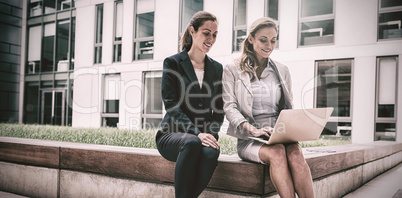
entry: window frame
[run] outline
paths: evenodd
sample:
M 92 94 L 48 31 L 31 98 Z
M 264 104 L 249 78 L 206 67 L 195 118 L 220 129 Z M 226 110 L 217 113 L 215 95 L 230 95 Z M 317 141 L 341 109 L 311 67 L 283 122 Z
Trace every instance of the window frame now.
M 186 28 L 187 24 L 183 23 L 184 11 L 185 5 L 185 1 L 187 0 L 180 0 L 179 5 L 180 10 L 179 12 L 179 16 L 178 37 L 178 52 L 182 51 L 181 50 L 181 38 Z M 205 10 L 204 5 L 204 0 L 202 0 L 202 10 L 198 10 L 201 11 Z M 188 19 L 191 20 L 191 19 L 192 18 Z
M 71 17 L 67 20 L 66 19 L 58 20 L 57 19 L 56 28 L 56 49 L 54 50 L 56 55 L 55 61 L 58 63 L 55 62 L 55 72 L 62 72 L 67 71 L 73 69 L 73 63 L 74 59 L 72 59 L 72 35 L 73 35 L 72 31 L 76 31 L 71 29 L 73 29 L 73 23 L 75 23 L 75 18 Z M 59 65 L 58 54 L 59 54 L 58 50 L 59 50 L 58 46 L 59 38 L 58 33 L 60 22 L 66 22 L 64 21 L 68 21 L 69 27 L 68 33 L 67 48 L 67 57 L 68 66 L 67 70 L 62 70 L 60 71 Z M 75 32 L 74 35 L 75 37 Z
M 95 7 L 95 28 L 94 47 L 94 64 L 102 64 L 102 60 L 103 36 L 103 31 L 104 11 L 104 5 L 103 3 L 101 4 L 96 4 Z M 101 16 L 98 16 L 99 12 L 98 11 L 99 7 L 101 7 L 100 13 L 101 11 Z M 98 21 L 99 19 L 100 21 L 100 22 Z
M 381 5 L 382 0 L 379 0 L 378 3 L 378 8 L 377 25 L 377 41 L 385 41 L 394 40 L 398 40 L 402 39 L 402 36 L 398 38 L 380 38 L 380 21 L 379 21 L 381 13 L 382 14 L 398 12 L 401 12 L 402 14 L 402 4 L 401 6 L 397 6 L 382 8 Z M 397 24 L 401 27 L 398 29 L 402 29 L 402 19 L 401 19 L 399 24 Z M 385 23 L 384 21 L 383 23 Z
M 278 14 L 277 19 L 273 18 L 269 16 L 269 1 L 272 1 L 270 0 L 264 0 L 264 15 L 265 17 L 269 17 L 275 20 L 278 30 L 277 34 L 276 45 L 275 49 L 279 49 L 279 33 L 280 19 L 280 15 L 279 13 L 281 4 L 280 2 L 282 1 L 278 0 L 277 0 L 278 4 L 277 10 Z
M 241 30 L 245 31 L 246 34 L 245 35 L 247 38 L 247 19 L 248 19 L 247 14 L 247 0 L 244 0 L 246 5 L 245 8 L 245 22 L 246 24 L 238 25 L 236 25 L 237 19 L 236 21 L 238 14 L 239 0 L 234 0 L 233 3 L 233 24 L 232 33 L 232 53 L 241 52 L 242 50 L 242 44 L 246 38 L 243 39 L 240 43 L 239 50 L 236 50 L 236 49 L 239 44 L 237 41 L 238 36 L 238 31 L 242 31 Z
M 298 17 L 298 37 L 297 46 L 298 48 L 316 46 L 323 46 L 334 45 L 336 42 L 336 38 L 335 34 L 336 30 L 336 15 L 335 17 L 336 9 L 336 0 L 332 0 L 333 6 L 332 14 L 315 15 L 315 16 L 302 17 L 302 1 L 304 0 L 299 0 L 299 4 L 298 9 L 299 12 Z M 334 30 L 333 37 L 333 42 L 329 43 L 324 43 L 305 45 L 306 44 L 301 45 L 300 42 L 301 44 L 302 34 L 301 36 L 302 30 L 301 31 L 302 26 L 301 23 L 316 22 L 325 21 L 327 20 L 333 20 L 334 25 L 333 30 Z
M 24 86 L 28 86 L 32 88 L 30 93 L 24 92 L 24 109 L 29 105 L 26 100 L 36 101 L 31 113 L 25 110 L 23 112 L 23 123 L 32 122 L 40 124 L 43 119 L 41 115 L 43 114 L 42 101 L 43 91 L 56 90 L 65 90 L 64 95 L 65 106 L 62 109 L 62 116 L 64 116 L 60 124 L 65 125 L 71 125 L 72 117 L 72 108 L 71 104 L 73 91 L 73 84 L 74 56 L 76 17 L 76 8 L 73 0 L 68 3 L 70 7 L 61 10 L 61 3 L 59 11 L 58 7 L 62 0 L 54 0 L 54 10 L 45 12 L 44 0 L 36 0 L 34 3 L 38 9 L 36 15 L 31 15 L 32 5 L 30 1 L 25 2 L 27 8 L 25 11 L 27 16 L 26 21 L 26 37 L 24 42 L 25 52 L 23 56 L 25 56 L 25 72 Z M 48 57 L 52 59 L 52 69 L 49 68 L 47 71 L 42 71 L 44 59 L 44 39 L 48 33 L 53 37 L 52 42 L 48 47 L 53 47 L 52 51 L 46 51 Z M 63 71 L 58 69 L 58 64 L 62 59 L 64 63 L 68 62 L 68 67 L 63 67 Z M 58 48 L 62 42 L 63 48 L 68 50 L 63 52 L 64 57 L 58 56 L 60 52 Z M 29 68 L 30 62 L 36 62 L 34 72 Z M 68 25 L 68 32 L 64 31 L 67 34 L 60 34 L 62 25 L 66 31 L 67 27 L 66 22 Z M 31 28 L 35 29 L 35 37 L 31 37 Z M 37 51 L 30 56 L 31 50 Z M 31 98 L 31 93 L 35 94 Z M 59 39 L 64 38 L 63 42 Z M 37 40 L 35 43 L 32 39 Z
M 396 131 L 397 127 L 398 101 L 398 88 L 399 90 L 398 83 L 399 81 L 398 76 L 399 68 L 398 70 L 399 64 L 398 64 L 399 59 L 398 55 L 393 55 L 395 56 L 380 56 L 376 57 L 376 79 L 375 84 L 376 82 L 375 93 L 375 106 L 374 127 L 374 141 L 377 141 L 377 124 L 395 124 L 394 141 L 396 141 L 397 135 Z M 394 112 L 394 116 L 392 117 L 380 117 L 378 116 L 379 108 L 379 94 L 380 82 L 379 84 L 380 76 L 380 60 L 383 58 L 394 58 L 395 60 L 396 67 L 395 76 L 395 99 Z M 387 136 L 385 131 L 385 136 Z
M 123 0 L 116 0 L 114 3 L 114 12 L 113 17 L 114 15 L 113 26 L 113 63 L 121 62 L 122 56 L 122 44 L 123 34 L 123 30 L 124 24 L 123 26 L 124 20 L 124 5 Z M 121 34 L 122 32 L 121 39 L 119 40 L 115 40 L 119 37 L 115 37 L 117 36 L 117 32 L 118 18 L 119 18 L 118 14 L 119 14 L 123 15 L 121 17 Z M 118 13 L 118 4 L 121 4 L 122 8 L 121 13 Z
M 319 62 L 330 61 L 350 60 L 351 61 L 350 68 L 351 66 L 350 73 L 350 109 L 349 116 L 330 116 L 327 124 L 330 123 L 350 123 L 351 126 L 343 125 L 345 126 L 338 126 L 338 134 L 340 129 L 343 130 L 352 130 L 353 122 L 353 101 L 354 85 L 353 80 L 354 82 L 354 62 L 355 62 L 354 58 L 344 58 L 340 59 L 331 59 L 315 60 L 314 66 L 314 70 L 315 74 L 314 83 L 313 104 L 314 108 L 319 108 L 317 107 L 318 99 L 318 82 L 319 74 L 318 72 Z
M 153 70 L 149 71 L 143 71 L 142 74 L 142 85 L 143 85 L 141 93 L 141 111 L 140 115 L 141 119 L 141 128 L 143 128 L 144 129 L 146 125 L 146 119 L 161 119 L 161 122 L 166 112 L 165 107 L 163 103 L 163 99 L 161 102 L 162 108 L 162 113 L 160 114 L 150 113 L 144 112 L 146 111 L 146 107 L 145 103 L 147 100 L 147 96 L 146 89 L 147 91 L 146 85 L 147 87 L 146 80 L 148 78 L 162 78 L 162 76 L 163 70 Z M 151 76 L 147 78 L 147 74 L 151 74 Z
M 35 24 L 37 25 L 32 25 L 27 28 L 28 35 L 27 38 L 28 42 L 25 43 L 27 43 L 26 58 L 26 63 L 27 65 L 25 71 L 25 75 L 35 74 L 37 73 L 41 73 L 42 52 L 42 39 L 44 32 L 43 28 L 44 24 Z M 34 60 L 30 61 L 30 44 L 37 44 L 35 43 L 31 43 L 31 28 L 35 28 L 33 27 L 37 27 L 39 31 L 39 38 L 35 38 L 38 39 L 39 39 L 39 48 L 40 46 L 39 53 L 39 60 Z M 33 69 L 32 72 L 30 72 L 30 65 L 33 65 Z M 38 66 L 37 67 L 35 62 L 38 62 Z
M 138 32 L 139 22 L 138 17 L 140 14 L 153 13 L 155 18 L 155 4 L 156 4 L 155 0 L 151 0 L 155 3 L 154 4 L 153 12 L 149 12 L 139 13 L 138 10 L 138 0 L 135 0 L 134 5 L 134 21 L 133 48 L 133 55 L 132 60 L 135 61 L 146 61 L 153 60 L 154 56 L 155 49 L 153 48 L 155 47 L 154 42 L 155 39 L 154 38 L 155 36 L 142 37 L 138 37 L 137 32 Z M 147 41 L 151 42 L 153 43 L 152 50 L 152 57 L 150 58 L 146 58 L 140 59 L 139 57 L 140 53 L 136 51 L 138 47 L 138 51 L 140 50 L 139 46 L 141 42 L 145 42 Z M 154 17 L 153 28 L 155 31 L 155 19 Z
M 119 105 L 118 112 L 116 113 L 105 113 L 105 100 L 106 82 L 106 77 L 109 76 L 118 75 L 119 77 L 118 83 L 120 83 L 117 86 L 119 90 L 119 104 L 120 102 L 121 98 L 121 74 L 119 73 L 104 73 L 106 74 L 102 74 L 101 79 L 102 77 L 102 81 L 101 102 L 101 125 L 102 127 L 106 127 L 108 125 L 104 125 L 105 123 L 105 119 L 110 118 L 117 118 L 119 119 L 120 108 L 120 104 Z

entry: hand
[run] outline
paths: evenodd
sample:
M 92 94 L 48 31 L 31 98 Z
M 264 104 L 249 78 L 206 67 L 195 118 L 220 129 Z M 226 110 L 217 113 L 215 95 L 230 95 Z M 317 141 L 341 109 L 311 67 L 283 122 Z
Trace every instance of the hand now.
M 217 141 L 213 135 L 206 133 L 200 133 L 198 136 L 202 142 L 202 145 L 206 147 L 211 147 L 215 149 L 219 149 L 218 141 Z
M 273 128 L 268 126 L 265 127 L 260 129 L 254 128 L 255 129 L 250 131 L 250 132 L 253 136 L 257 137 L 261 137 L 265 139 L 269 138 L 273 131 Z

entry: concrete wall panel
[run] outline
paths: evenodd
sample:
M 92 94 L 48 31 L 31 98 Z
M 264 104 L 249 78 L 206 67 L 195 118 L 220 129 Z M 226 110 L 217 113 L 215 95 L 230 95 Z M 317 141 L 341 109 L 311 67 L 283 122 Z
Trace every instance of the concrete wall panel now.
M 0 162 L 0 191 L 11 192 L 32 197 L 41 197 L 45 198 L 47 197 L 52 198 L 57 197 L 58 189 L 58 170 L 54 169 L 39 167 L 21 165 L 3 162 Z

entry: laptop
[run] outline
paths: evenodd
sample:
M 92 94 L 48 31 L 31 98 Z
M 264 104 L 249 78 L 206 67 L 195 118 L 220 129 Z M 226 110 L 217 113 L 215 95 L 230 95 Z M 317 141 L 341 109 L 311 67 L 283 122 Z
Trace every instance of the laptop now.
M 333 111 L 333 107 L 328 107 L 326 108 L 300 109 L 290 109 L 282 110 L 279 115 L 272 134 L 268 140 L 258 137 L 248 137 L 251 139 L 267 144 L 274 144 L 291 143 L 305 141 L 317 140 L 322 132 L 329 118 Z

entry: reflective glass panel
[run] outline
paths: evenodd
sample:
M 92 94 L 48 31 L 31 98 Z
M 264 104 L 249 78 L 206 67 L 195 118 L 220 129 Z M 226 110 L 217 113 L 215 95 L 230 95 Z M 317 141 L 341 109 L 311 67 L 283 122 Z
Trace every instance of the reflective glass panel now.
M 196 12 L 204 10 L 203 9 L 203 0 L 182 0 L 183 6 L 182 4 L 182 9 L 181 28 L 181 33 L 184 31 L 188 24 L 191 18 Z
M 68 71 L 69 69 L 69 55 L 68 50 L 69 48 L 68 41 L 69 43 L 70 23 L 69 19 L 64 21 L 60 21 L 58 22 L 57 31 L 57 42 L 56 63 L 56 71 Z
M 55 31 L 56 31 L 55 27 L 55 23 L 49 23 L 51 24 L 46 24 L 44 27 L 43 43 L 42 50 L 42 58 L 41 65 L 42 63 L 41 70 L 42 72 L 53 71 L 53 66 L 54 60 L 53 62 L 54 45 Z
M 317 61 L 317 79 L 316 106 L 317 108 L 324 107 L 334 107 L 334 110 L 331 116 L 340 117 L 350 117 L 351 101 L 351 72 L 352 60 L 332 60 L 328 61 Z
M 319 21 L 307 22 L 301 23 L 301 28 L 300 35 L 301 33 L 300 42 L 300 46 L 309 45 L 313 45 L 329 43 L 334 43 L 334 20 L 322 20 L 324 21 Z
M 302 0 L 301 3 L 301 17 L 317 16 L 319 15 L 332 14 L 333 12 L 333 0 Z
M 400 12 L 391 12 L 387 13 L 379 14 L 379 20 L 378 35 L 379 39 L 387 39 L 398 38 L 402 38 L 402 11 Z

